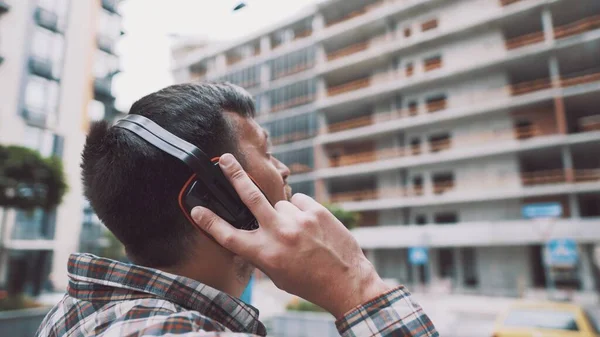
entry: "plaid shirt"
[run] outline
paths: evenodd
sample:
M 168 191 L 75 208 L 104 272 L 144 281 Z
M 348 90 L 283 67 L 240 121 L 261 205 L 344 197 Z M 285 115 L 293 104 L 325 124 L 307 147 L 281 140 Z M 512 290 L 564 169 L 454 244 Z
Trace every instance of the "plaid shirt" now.
M 73 254 L 68 261 L 69 284 L 66 295 L 46 316 L 35 336 L 67 336 L 71 337 L 90 336 L 176 336 L 180 337 L 203 336 L 266 336 L 265 326 L 258 320 L 258 310 L 233 297 L 188 278 L 174 275 L 157 270 L 123 263 L 87 254 Z M 341 335 L 349 337 L 377 336 L 424 337 L 439 336 L 430 320 L 412 300 L 404 288 L 400 287 L 378 297 L 354 309 L 335 323 Z

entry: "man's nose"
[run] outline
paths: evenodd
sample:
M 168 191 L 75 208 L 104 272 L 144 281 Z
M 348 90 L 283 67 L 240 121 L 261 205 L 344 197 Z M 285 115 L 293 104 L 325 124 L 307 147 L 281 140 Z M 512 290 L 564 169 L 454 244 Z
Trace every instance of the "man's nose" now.
M 275 159 L 276 163 L 276 166 L 284 180 L 285 180 L 290 176 L 291 172 L 289 168 L 287 166 L 277 159 Z

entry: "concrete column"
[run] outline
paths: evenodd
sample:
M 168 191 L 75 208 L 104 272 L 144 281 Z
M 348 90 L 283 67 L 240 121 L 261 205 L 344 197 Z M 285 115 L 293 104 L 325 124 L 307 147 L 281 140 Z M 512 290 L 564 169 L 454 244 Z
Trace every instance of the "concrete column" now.
M 431 285 L 435 283 L 435 282 L 439 280 L 439 250 L 431 248 L 429 248 L 428 251 L 429 256 L 427 268 L 428 272 L 428 276 L 427 274 L 428 279 L 427 281 L 429 285 Z
M 593 261 L 592 254 L 592 246 L 588 244 L 581 244 L 580 247 L 580 262 L 579 275 L 582 285 L 583 291 L 595 291 L 595 279 L 593 273 L 593 267 L 592 265 Z
M 326 183 L 324 179 L 319 179 L 315 180 L 315 197 L 317 201 L 321 203 L 325 202 L 329 200 L 329 195 Z
M 542 25 L 544 34 L 545 42 L 545 43 L 550 44 L 554 43 L 554 32 L 552 14 L 549 8 L 545 8 L 542 12 Z
M 454 274 L 455 275 L 454 282 L 454 288 L 459 290 L 463 288 L 464 284 L 464 271 L 462 267 L 463 267 L 463 258 L 462 249 L 460 248 L 456 248 L 453 250 L 453 254 Z
M 218 54 L 215 59 L 215 66 L 216 72 L 221 72 L 225 70 L 227 66 L 227 64 L 226 55 L 223 53 L 219 54 Z
M 260 53 L 263 54 L 268 53 L 271 49 L 271 41 L 269 36 L 268 35 L 266 36 L 261 37 L 260 42 Z
M 560 90 L 555 90 L 554 98 L 555 112 L 555 117 L 557 128 L 558 133 L 563 134 L 567 134 L 568 132 L 566 116 L 564 101 Z M 549 68 L 550 78 L 552 85 L 555 89 L 560 89 L 561 85 L 560 66 L 559 62 L 556 56 L 551 56 L 549 60 Z
M 328 131 L 328 127 L 325 115 L 321 112 L 317 112 L 317 128 L 318 134 L 326 134 Z
M 315 61 L 317 65 L 321 65 L 325 63 L 326 61 L 326 54 L 324 46 L 320 43 L 319 43 L 315 45 Z
M 574 170 L 571 150 L 570 149 L 567 145 L 564 145 L 561 149 L 561 156 L 563 168 L 565 171 L 566 181 L 569 182 L 574 182 Z
M 576 194 L 569 194 L 568 196 L 568 200 L 570 212 L 570 215 L 572 219 L 577 219 L 581 218 L 579 203 L 579 199 L 578 199 Z
M 554 55 L 550 57 L 548 62 L 550 78 L 552 81 L 553 85 L 557 83 L 559 87 L 560 75 L 560 65 L 558 59 L 555 55 Z M 554 82 L 558 81 L 558 83 Z
M 426 195 L 432 195 L 433 193 L 433 187 L 432 172 L 430 171 L 426 171 L 422 173 L 423 183 L 423 194 Z M 424 145 L 423 143 L 422 146 Z

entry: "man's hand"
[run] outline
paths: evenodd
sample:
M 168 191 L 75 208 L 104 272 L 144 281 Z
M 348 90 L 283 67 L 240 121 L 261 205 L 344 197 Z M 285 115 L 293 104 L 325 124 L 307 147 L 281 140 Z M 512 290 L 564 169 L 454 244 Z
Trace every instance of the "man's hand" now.
M 296 193 L 290 201 L 280 201 L 273 207 L 251 180 L 234 157 L 228 153 L 221 157 L 219 163 L 221 168 L 247 206 L 259 222 L 260 228 L 254 231 L 245 231 L 236 229 L 206 208 L 198 207 L 193 209 L 192 216 L 197 225 L 209 234 L 225 248 L 251 262 L 269 276 L 278 288 L 301 297 L 322 307 L 338 318 L 356 306 L 364 303 L 390 289 L 376 273 L 371 263 L 367 260 L 353 236 L 327 209 L 306 195 Z

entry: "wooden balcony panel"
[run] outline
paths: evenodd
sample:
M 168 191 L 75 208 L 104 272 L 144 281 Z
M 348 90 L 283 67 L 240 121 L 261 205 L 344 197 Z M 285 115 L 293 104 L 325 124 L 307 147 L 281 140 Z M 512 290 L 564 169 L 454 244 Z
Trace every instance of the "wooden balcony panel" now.
M 600 113 L 595 115 L 580 118 L 578 122 L 580 129 L 584 132 L 596 131 L 600 131 Z
M 314 96 L 312 95 L 308 95 L 306 96 L 298 97 L 287 101 L 276 105 L 272 107 L 271 108 L 271 113 L 277 112 L 283 110 L 290 108 L 308 103 L 314 100 Z
M 332 124 L 329 127 L 329 133 L 333 133 L 342 131 L 361 127 L 366 126 L 373 124 L 373 119 L 371 115 L 345 121 Z
M 368 49 L 369 45 L 369 41 L 364 41 L 366 42 L 360 42 L 327 54 L 327 61 L 331 61 L 357 53 L 365 50 Z
M 305 164 L 297 163 L 293 163 L 288 166 L 292 174 L 300 174 L 310 172 L 314 169 Z
M 370 77 L 361 79 L 328 88 L 328 96 L 333 96 L 360 89 L 370 86 Z
M 581 183 L 586 182 L 593 182 L 600 181 L 600 169 L 581 169 L 579 170 L 575 170 L 574 175 L 575 182 Z
M 566 176 L 565 170 L 561 169 L 556 169 L 552 170 L 541 171 L 531 172 L 523 172 L 521 175 L 522 184 L 526 186 L 537 185 L 552 184 L 563 183 L 567 181 Z
M 552 86 L 550 79 L 541 79 L 525 82 L 514 84 L 510 86 L 511 95 L 516 96 L 551 88 Z
M 442 63 L 441 59 L 436 59 L 438 60 L 430 61 L 426 61 L 424 65 L 424 68 L 425 72 L 426 72 L 441 68 L 442 67 Z
M 434 112 L 444 110 L 447 108 L 447 99 L 439 99 L 441 100 L 430 101 L 426 103 L 426 107 L 428 112 Z
M 507 50 L 512 50 L 517 49 L 522 47 L 539 43 L 543 42 L 545 39 L 544 33 L 542 31 L 538 32 L 535 32 L 509 39 L 505 43 Z
M 572 76 L 566 75 L 561 78 L 561 86 L 565 87 L 588 83 L 593 82 L 600 81 L 600 72 L 596 73 L 592 73 L 584 75 L 576 75 Z
M 455 185 L 454 181 L 446 181 L 444 182 L 438 182 L 433 184 L 433 190 L 434 194 L 442 194 L 446 192 L 447 191 L 454 189 Z
M 304 64 L 300 64 L 290 69 L 287 69 L 283 71 L 275 73 L 273 76 L 273 79 L 277 79 L 296 74 L 302 72 L 311 68 L 314 66 L 314 63 L 308 63 Z
M 449 149 L 452 147 L 452 139 L 448 138 L 449 139 L 446 139 L 435 141 L 430 142 L 430 148 L 432 152 L 438 152 Z
M 600 28 L 600 15 L 596 15 L 591 17 L 585 18 L 575 22 L 557 27 L 554 30 L 554 35 L 556 39 L 559 39 L 586 32 L 592 30 Z

